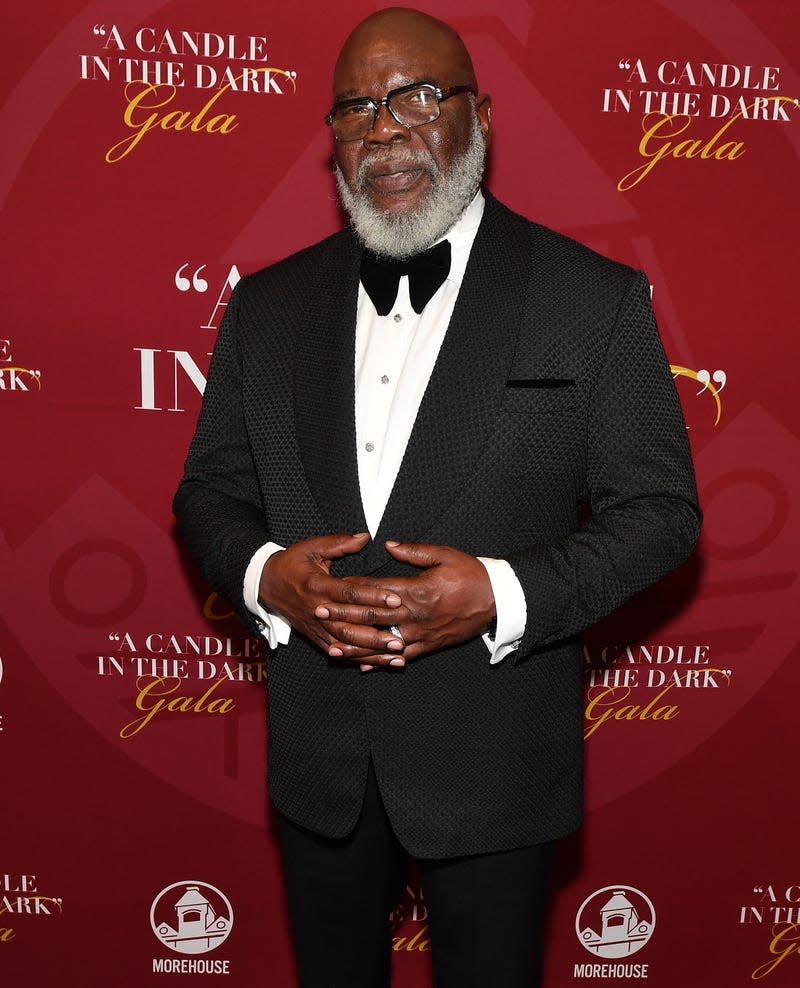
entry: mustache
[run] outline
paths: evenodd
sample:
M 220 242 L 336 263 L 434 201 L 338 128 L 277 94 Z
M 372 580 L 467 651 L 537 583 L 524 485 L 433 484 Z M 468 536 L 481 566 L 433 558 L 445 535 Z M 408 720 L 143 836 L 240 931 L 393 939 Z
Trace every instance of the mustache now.
M 419 169 L 427 171 L 434 179 L 438 174 L 438 167 L 429 151 L 421 149 L 405 149 L 401 151 L 386 151 L 378 149 L 370 152 L 362 161 L 359 166 L 356 177 L 356 182 L 359 189 L 363 190 L 371 177 L 387 166 L 393 171 L 401 171 Z

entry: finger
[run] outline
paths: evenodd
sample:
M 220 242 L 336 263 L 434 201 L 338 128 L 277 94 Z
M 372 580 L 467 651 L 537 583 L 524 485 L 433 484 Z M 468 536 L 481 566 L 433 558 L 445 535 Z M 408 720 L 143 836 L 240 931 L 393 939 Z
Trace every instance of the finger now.
M 305 545 L 308 552 L 317 553 L 322 557 L 328 559 L 340 558 L 344 556 L 358 552 L 369 542 L 370 536 L 368 532 L 352 534 L 341 533 L 322 536 L 306 540 Z
M 369 663 L 360 663 L 359 667 L 362 672 L 368 672 L 380 667 L 403 668 L 406 664 L 405 660 L 401 657 L 395 657 L 386 662 L 379 664 Z
M 335 579 L 334 583 L 325 587 L 333 603 L 345 603 L 374 607 L 384 607 L 395 608 L 401 606 L 402 601 L 399 595 L 378 581 L 357 581 L 350 578 L 340 579 Z
M 403 657 L 408 661 L 412 660 L 429 653 L 432 649 L 432 646 L 423 641 L 416 641 L 411 644 L 406 646 L 403 653 Z
M 394 635 L 387 629 L 379 630 L 371 626 L 332 622 L 325 626 L 334 640 L 329 647 L 329 654 L 339 654 L 349 656 L 368 650 L 375 652 L 393 651 L 398 652 L 403 650 L 404 643 L 400 638 Z M 331 648 L 337 649 L 337 653 L 331 652 Z
M 411 576 L 400 577 L 396 576 L 386 576 L 379 579 L 368 577 L 345 577 L 339 582 L 358 588 L 360 592 L 366 592 L 377 590 L 387 596 L 382 606 L 397 607 L 401 606 L 405 595 L 409 590 L 413 590 L 418 574 Z
M 388 664 L 390 667 L 401 668 L 405 665 L 405 660 L 394 658 Z M 369 672 L 379 667 L 371 664 L 361 663 L 359 666 L 361 672 Z
M 396 659 L 402 648 L 402 642 L 399 649 L 395 644 L 389 646 L 395 650 L 387 653 L 384 641 L 397 642 L 399 641 L 385 629 L 380 631 L 373 629 L 375 637 L 372 643 L 366 647 L 360 647 L 340 641 L 331 633 L 325 625 L 308 623 L 296 627 L 324 654 L 337 660 L 348 661 L 368 660 L 377 664 L 388 665 L 392 659 Z
M 421 568 L 429 568 L 440 564 L 443 560 L 447 547 L 432 544 L 420 543 L 401 543 L 395 540 L 386 540 L 385 546 L 390 555 L 399 560 Z
M 314 613 L 316 618 L 326 621 L 333 621 L 371 626 L 375 628 L 400 623 L 404 618 L 409 616 L 407 610 L 403 608 L 364 607 L 346 604 L 328 604 L 316 606 Z
M 405 665 L 405 659 L 401 656 L 386 654 L 381 654 L 373 652 L 355 657 L 334 657 L 337 661 L 358 664 L 359 668 L 362 666 L 383 667 L 401 667 Z
M 352 646 L 335 644 L 323 646 L 322 651 L 331 658 L 341 661 L 353 662 L 360 661 L 378 662 L 375 657 L 378 653 L 373 649 L 369 648 L 359 648 Z M 399 653 L 386 653 L 385 658 L 381 660 L 379 664 L 389 664 L 389 660 L 398 656 Z
M 324 607 L 330 604 L 350 604 L 364 607 L 391 608 L 401 607 L 402 603 L 400 596 L 392 590 L 378 584 L 363 584 L 351 582 L 349 578 L 344 579 L 332 576 L 325 572 L 317 571 L 308 577 L 305 585 L 297 588 L 297 593 L 302 592 L 311 605 Z

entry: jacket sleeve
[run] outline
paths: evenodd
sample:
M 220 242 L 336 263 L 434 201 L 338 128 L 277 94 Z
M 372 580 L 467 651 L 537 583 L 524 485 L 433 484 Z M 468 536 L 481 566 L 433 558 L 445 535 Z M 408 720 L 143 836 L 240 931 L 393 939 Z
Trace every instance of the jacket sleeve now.
M 518 655 L 580 633 L 635 594 L 664 576 L 689 557 L 698 536 L 701 518 L 685 425 L 670 369 L 660 341 L 652 311 L 647 277 L 637 272 L 624 297 L 590 399 L 587 438 L 587 486 L 592 515 L 578 531 L 552 543 L 529 547 L 508 558 L 523 587 L 527 608 L 527 624 Z
M 181 536 L 208 583 L 226 597 L 244 622 L 257 633 L 260 629 L 257 618 L 246 608 L 243 597 L 244 574 L 253 555 L 270 537 L 244 420 L 242 396 L 243 367 L 237 340 L 240 284 L 233 291 L 220 327 L 211 363 L 201 411 L 185 465 L 184 474 L 172 503 Z

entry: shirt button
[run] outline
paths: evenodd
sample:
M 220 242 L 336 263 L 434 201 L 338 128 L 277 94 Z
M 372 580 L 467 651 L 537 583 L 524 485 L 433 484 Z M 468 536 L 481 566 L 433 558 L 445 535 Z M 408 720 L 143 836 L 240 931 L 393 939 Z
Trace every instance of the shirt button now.
M 394 315 L 394 320 L 397 324 L 398 323 L 402 320 L 402 316 L 399 312 Z
M 384 374 L 380 379 L 382 384 L 386 384 L 389 383 L 389 378 L 388 376 Z
M 367 442 L 365 445 L 365 449 L 368 453 L 374 451 L 374 444 L 371 442 Z

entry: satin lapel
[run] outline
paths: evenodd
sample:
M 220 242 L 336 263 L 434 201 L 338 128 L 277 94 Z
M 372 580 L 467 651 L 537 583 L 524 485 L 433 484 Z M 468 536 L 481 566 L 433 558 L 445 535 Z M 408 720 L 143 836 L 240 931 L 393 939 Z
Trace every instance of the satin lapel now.
M 354 368 L 355 330 L 358 290 L 358 249 L 352 236 L 345 233 L 331 243 L 329 258 L 316 261 L 314 269 L 308 272 L 308 286 L 302 328 L 298 335 L 294 373 L 294 400 L 296 427 L 301 456 L 309 486 L 330 533 L 366 531 L 367 527 L 360 497 L 356 451 L 354 404 Z
M 399 473 L 374 543 L 368 548 L 365 562 L 368 572 L 386 562 L 384 539 L 424 540 L 467 484 L 477 458 L 489 455 L 487 444 L 497 416 L 514 355 L 530 273 L 530 225 L 487 195 L 484 217 L 475 240 L 451 321 L 416 419 Z

